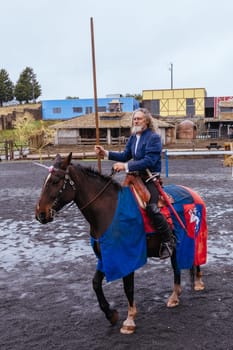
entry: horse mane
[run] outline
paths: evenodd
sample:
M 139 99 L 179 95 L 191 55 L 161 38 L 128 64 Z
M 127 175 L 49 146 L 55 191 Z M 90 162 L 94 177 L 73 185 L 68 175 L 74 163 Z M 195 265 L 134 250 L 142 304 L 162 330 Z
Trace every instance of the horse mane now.
M 106 182 L 110 180 L 111 180 L 112 183 L 117 190 L 121 190 L 122 188 L 121 184 L 111 176 L 104 174 L 100 174 L 97 170 L 90 166 L 83 166 L 79 164 L 78 164 L 74 166 L 76 167 L 75 168 L 82 172 L 84 175 L 88 175 L 89 176 L 98 178 Z

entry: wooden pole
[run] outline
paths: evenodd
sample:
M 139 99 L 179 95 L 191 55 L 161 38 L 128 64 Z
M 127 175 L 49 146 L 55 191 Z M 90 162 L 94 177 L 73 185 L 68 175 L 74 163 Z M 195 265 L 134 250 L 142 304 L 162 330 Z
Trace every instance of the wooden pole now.
M 91 30 L 91 35 L 92 53 L 92 60 L 93 74 L 93 78 L 94 96 L 95 116 L 96 130 L 96 144 L 98 145 L 100 144 L 99 139 L 99 127 L 98 108 L 97 92 L 96 75 L 96 71 L 95 56 L 95 52 L 94 33 L 94 28 L 93 19 L 91 16 L 90 20 Z M 101 174 L 101 158 L 98 154 L 98 169 Z
M 8 160 L 8 142 L 9 141 L 5 140 L 5 145 L 4 143 L 5 149 L 5 159 Z

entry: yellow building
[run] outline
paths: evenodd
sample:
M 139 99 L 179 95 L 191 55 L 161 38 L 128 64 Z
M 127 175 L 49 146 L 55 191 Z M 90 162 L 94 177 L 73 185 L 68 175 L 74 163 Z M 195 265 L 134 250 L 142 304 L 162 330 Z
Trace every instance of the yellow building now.
M 204 117 L 205 113 L 205 104 L 206 90 L 203 88 L 188 88 L 186 89 L 174 89 L 152 90 L 143 90 L 142 95 L 142 101 L 143 107 L 148 108 L 153 115 L 163 117 Z

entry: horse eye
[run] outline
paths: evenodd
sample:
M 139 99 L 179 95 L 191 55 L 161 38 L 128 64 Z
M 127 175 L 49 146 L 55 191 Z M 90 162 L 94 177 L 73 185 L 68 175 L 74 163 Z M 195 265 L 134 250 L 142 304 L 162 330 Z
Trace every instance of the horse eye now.
M 58 184 L 61 179 L 60 178 L 55 176 L 55 177 L 52 178 L 51 181 L 52 179 L 52 184 Z

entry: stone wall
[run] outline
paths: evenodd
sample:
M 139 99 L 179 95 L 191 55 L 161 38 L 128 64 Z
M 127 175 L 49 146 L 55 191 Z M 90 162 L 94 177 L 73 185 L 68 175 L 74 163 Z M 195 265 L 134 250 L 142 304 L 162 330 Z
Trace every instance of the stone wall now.
M 28 115 L 32 116 L 35 120 L 41 120 L 42 118 L 42 110 L 41 105 L 42 104 L 39 103 L 35 104 L 24 104 L 5 107 L 1 107 L 0 110 L 0 130 L 9 129 L 13 128 L 13 121 L 14 121 L 19 117 L 23 115 Z

